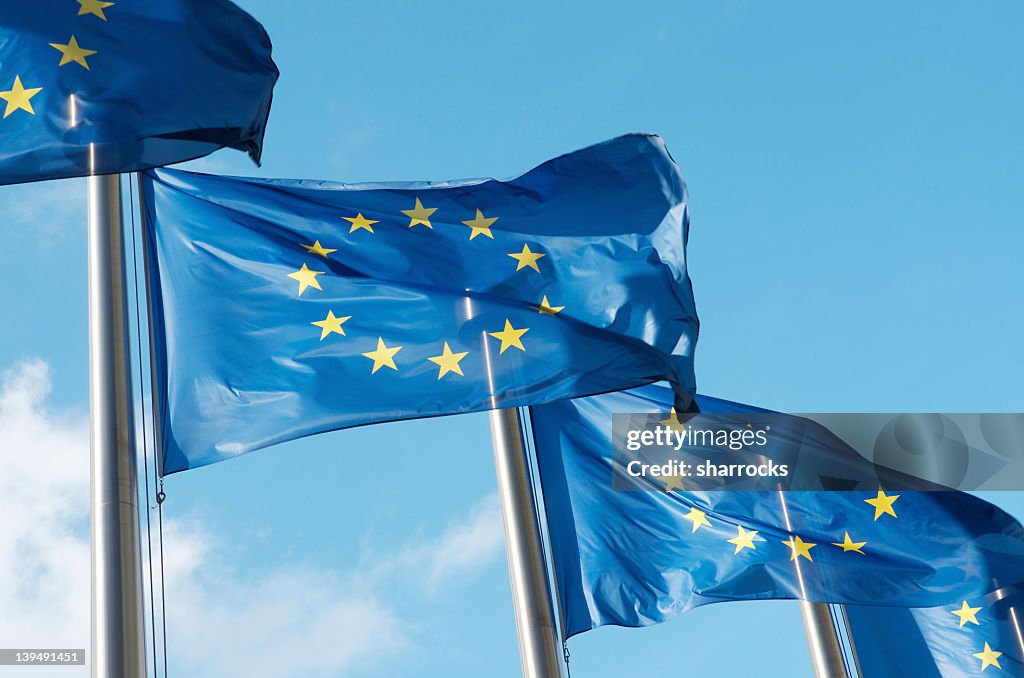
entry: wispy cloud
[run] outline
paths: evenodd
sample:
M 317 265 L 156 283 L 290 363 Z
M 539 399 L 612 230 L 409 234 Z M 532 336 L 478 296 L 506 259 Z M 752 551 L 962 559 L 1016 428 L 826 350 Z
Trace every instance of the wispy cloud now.
M 496 496 L 489 496 L 454 520 L 442 534 L 366 560 L 375 563 L 371 577 L 360 567 L 350 571 L 272 566 L 241 576 L 225 556 L 227 538 L 207 531 L 201 522 L 181 518 L 166 523 L 165 542 L 170 662 L 179 674 L 197 677 L 239 675 L 254 677 L 341 676 L 416 649 L 418 630 L 414 621 L 402 618 L 400 602 L 384 595 L 397 580 L 409 583 L 427 599 L 439 588 L 456 582 L 491 563 L 501 553 L 502 525 Z M 49 366 L 35 359 L 15 366 L 0 379 L 0 636 L 7 647 L 89 647 L 88 423 L 84 413 L 53 412 L 46 402 L 51 386 Z M 62 667 L 50 673 L 40 667 L 33 675 L 88 676 L 88 667 Z
M 5 230 L 35 233 L 43 244 L 56 243 L 68 237 L 84 233 L 87 226 L 87 188 L 85 179 L 69 179 L 67 180 L 39 182 L 27 184 L 4 186 L 0 192 L 0 201 L 4 214 L 0 232 Z
M 451 523 L 446 531 L 438 538 L 409 548 L 398 561 L 404 563 L 409 572 L 422 572 L 426 589 L 433 592 L 443 585 L 455 581 L 492 563 L 503 551 L 504 535 L 500 504 L 496 493 L 486 497 L 470 509 L 466 515 Z
M 181 523 L 172 525 L 165 535 L 166 552 L 174 556 L 167 564 L 167 587 L 171 661 L 180 673 L 196 677 L 238 675 L 261 677 L 328 675 L 342 675 L 351 670 L 410 649 L 409 625 L 373 591 L 363 591 L 349 584 L 343 574 L 315 569 L 281 568 L 260 574 L 256 579 L 242 581 L 232 573 L 235 569 L 215 556 L 216 540 L 205 534 L 200 525 Z

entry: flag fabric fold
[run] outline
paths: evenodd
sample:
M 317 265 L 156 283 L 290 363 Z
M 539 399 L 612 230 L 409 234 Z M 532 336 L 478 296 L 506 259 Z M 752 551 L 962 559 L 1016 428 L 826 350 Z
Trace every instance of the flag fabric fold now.
M 135 0 L 120 2 L 93 0 L 9 0 L 0 4 L 0 139 L 0 183 L 5 184 L 139 170 L 197 158 L 225 146 L 246 151 L 258 163 L 278 70 L 271 58 L 271 43 L 261 24 L 228 0 Z
M 673 477 L 649 491 L 626 491 L 613 487 L 612 413 L 668 413 L 673 401 L 670 388 L 652 384 L 628 392 L 612 393 L 530 408 L 553 561 L 567 636 L 604 625 L 643 626 L 666 621 L 693 607 L 718 601 L 793 598 L 836 603 L 899 606 L 934 606 L 986 594 L 995 588 L 1024 580 L 1024 528 L 1009 515 L 975 496 L 955 491 L 744 491 L 683 491 Z M 851 469 L 863 458 L 840 458 L 855 453 L 839 441 L 831 450 L 820 445 L 821 435 L 816 433 L 823 464 Z M 703 414 L 765 412 L 739 404 L 700 396 L 695 399 Z
M 228 178 L 171 170 L 154 170 L 143 175 L 144 209 L 149 241 L 156 380 L 165 474 L 191 468 L 304 435 L 362 424 L 531 404 L 631 387 L 663 379 L 675 383 L 684 408 L 695 391 L 692 360 L 698 322 L 684 255 L 688 223 L 685 183 L 660 138 L 636 133 L 557 158 L 515 179 L 368 184 Z

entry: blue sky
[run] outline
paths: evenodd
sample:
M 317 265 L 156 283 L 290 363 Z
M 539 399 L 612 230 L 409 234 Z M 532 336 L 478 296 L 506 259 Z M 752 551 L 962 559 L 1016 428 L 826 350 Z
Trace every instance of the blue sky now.
M 690 266 L 703 326 L 697 352 L 698 385 L 703 393 L 787 411 L 1024 411 L 1024 317 L 1020 312 L 1024 234 L 1020 204 L 1024 65 L 1018 48 L 1022 6 L 1007 2 L 849 6 L 780 2 L 517 3 L 297 2 L 241 1 L 269 29 L 280 72 L 261 170 L 237 152 L 224 151 L 191 166 L 212 172 L 353 181 L 512 176 L 558 154 L 632 130 L 661 133 L 688 180 L 692 206 Z M 315 437 L 167 479 L 170 661 L 174 673 L 201 676 L 241 667 L 253 675 L 280 675 L 294 661 L 297 675 L 517 676 L 519 667 L 486 414 L 370 427 Z M 0 590 L 0 637 L 59 646 L 88 646 L 87 493 L 87 367 L 84 182 L 0 188 L 0 310 L 0 370 L 8 372 L 0 398 L 0 533 Z M 795 602 L 713 605 L 653 629 L 600 629 L 571 640 L 573 676 L 807 675 L 811 672 Z M 1024 497 L 1005 492 L 991 497 L 1016 515 L 1024 516 Z

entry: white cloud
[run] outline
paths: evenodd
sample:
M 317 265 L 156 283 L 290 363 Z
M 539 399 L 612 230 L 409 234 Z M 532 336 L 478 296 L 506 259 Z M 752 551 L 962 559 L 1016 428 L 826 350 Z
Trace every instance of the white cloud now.
M 198 525 L 178 523 L 165 530 L 167 578 L 170 658 L 181 674 L 192 676 L 242 675 L 256 677 L 343 675 L 350 669 L 410 649 L 409 626 L 372 591 L 362 590 L 334 572 L 310 569 L 283 568 L 264 573 L 256 579 L 243 582 L 232 574 L 233 567 L 217 559 L 215 542 Z
M 84 416 L 51 412 L 44 403 L 50 389 L 49 366 L 38 360 L 24 363 L 0 377 L 0 635 L 6 648 L 86 648 L 89 644 L 89 550 L 87 513 L 89 460 L 88 423 Z M 88 667 L 53 669 L 52 675 L 88 676 Z M 33 675 L 46 676 L 46 669 L 36 668 Z
M 396 553 L 387 554 L 364 552 L 360 569 L 364 586 L 371 588 L 397 581 L 422 594 L 434 595 L 445 586 L 465 583 L 468 577 L 492 564 L 504 551 L 504 532 L 499 500 L 496 493 L 492 493 L 471 506 L 466 513 L 452 520 L 440 536 L 407 544 Z
M 57 242 L 76 233 L 84 234 L 87 226 L 87 185 L 85 179 L 73 179 L 4 186 L 2 192 L 5 229 L 34 232 L 43 243 Z
M 218 561 L 215 542 L 197 525 L 177 525 L 165 532 L 166 550 L 175 559 L 167 561 L 169 627 L 173 632 L 170 656 L 191 676 L 244 675 L 254 677 L 344 675 L 348 670 L 415 649 L 419 630 L 414 622 L 401 618 L 376 592 L 400 582 L 411 590 L 431 594 L 486 567 L 503 552 L 503 526 L 497 494 L 491 494 L 470 508 L 466 514 L 452 521 L 440 537 L 408 545 L 398 553 L 366 555 L 362 566 L 350 573 L 294 569 L 273 571 L 255 582 L 243 584 L 231 575 L 232 566 Z
M 409 555 L 424 563 L 428 589 L 434 591 L 442 584 L 456 580 L 470 572 L 478 570 L 489 564 L 504 551 L 504 531 L 499 501 L 496 493 L 485 498 L 470 510 L 468 516 L 452 524 L 440 538 L 412 550 Z
M 326 675 L 337 676 L 415 649 L 418 630 L 414 622 L 402 618 L 381 594 L 397 580 L 408 582 L 412 571 L 418 591 L 431 592 L 491 563 L 501 553 L 502 527 L 497 498 L 490 495 L 451 525 L 440 537 L 367 560 L 379 563 L 369 575 L 361 567 L 349 572 L 289 567 L 268 568 L 242 579 L 220 553 L 222 540 L 194 520 L 165 520 L 167 610 L 171 665 L 177 673 L 196 677 L 234 675 L 278 677 Z M 47 363 L 37 360 L 20 364 L 0 378 L 0 636 L 5 647 L 89 647 L 89 638 L 88 421 L 83 413 L 53 412 L 45 402 L 52 386 Z M 33 670 L 33 675 L 88 676 L 88 667 Z

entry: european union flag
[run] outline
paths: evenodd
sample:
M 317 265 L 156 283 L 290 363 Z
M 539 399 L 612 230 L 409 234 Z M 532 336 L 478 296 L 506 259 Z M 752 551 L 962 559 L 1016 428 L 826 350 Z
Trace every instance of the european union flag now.
M 1010 586 L 996 590 L 984 597 L 955 601 L 951 604 L 933 608 L 891 609 L 874 607 L 846 606 L 846 612 L 858 666 L 864 676 L 886 676 L 914 678 L 985 675 L 1024 676 L 1024 590 L 1019 586 Z
M 132 171 L 189 160 L 226 146 L 242 149 L 258 162 L 277 71 L 270 55 L 271 44 L 261 25 L 228 0 L 4 0 L 0 5 L 0 136 L 0 180 L 2 184 Z
M 621 137 L 550 161 L 515 179 L 351 185 L 309 181 L 225 178 L 172 170 L 149 171 L 143 178 L 145 216 L 148 220 L 156 366 L 165 474 L 196 467 L 300 436 L 362 424 L 531 404 L 625 388 L 664 379 L 677 385 L 681 407 L 687 407 L 694 391 L 693 354 L 698 322 L 685 257 L 688 216 L 684 181 L 660 138 L 640 134 Z
M 669 413 L 673 400 L 671 389 L 652 384 L 628 392 L 613 393 L 530 408 L 554 566 L 567 636 L 604 625 L 643 626 L 666 621 L 691 608 L 718 601 L 782 598 L 869 605 L 930 606 L 982 596 L 996 587 L 1024 580 L 1024 529 L 1012 517 L 972 495 L 953 491 L 778 491 L 684 491 L 687 480 L 664 476 L 651 491 L 624 491 L 613 486 L 612 413 Z M 849 468 L 870 463 L 860 458 L 837 458 L 856 453 L 838 441 L 832 450 L 819 448 L 823 464 Z M 703 413 L 764 413 L 757 408 L 700 396 L 695 400 Z M 798 429 L 804 419 L 790 417 Z

